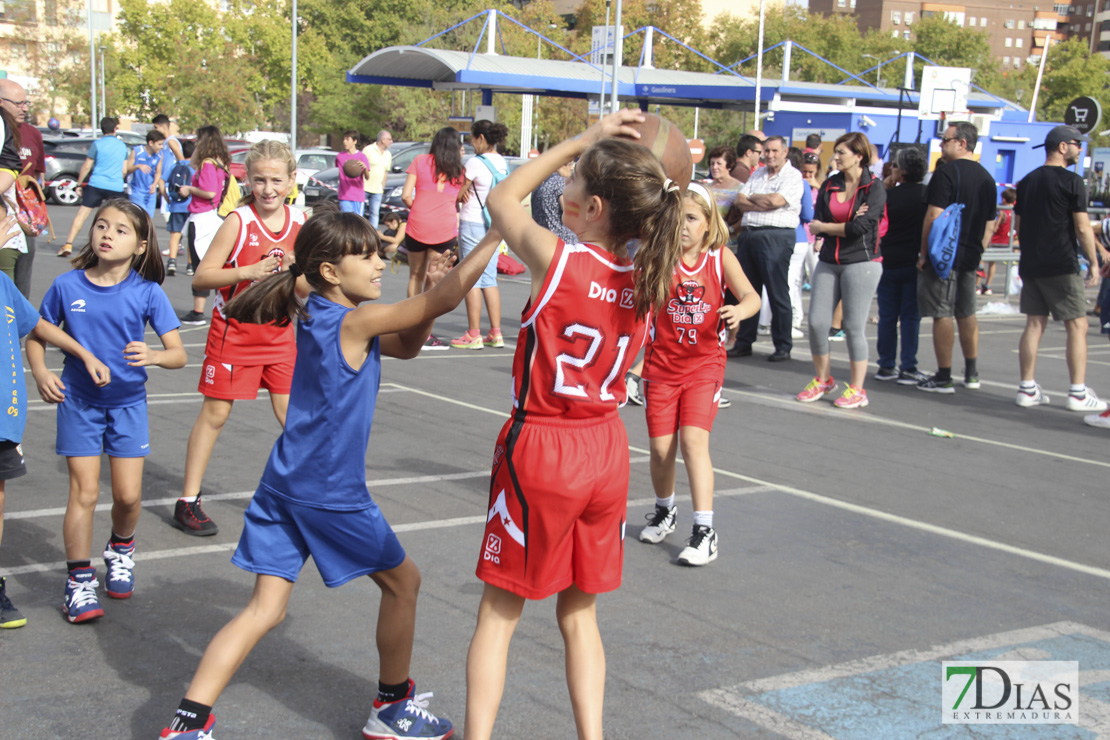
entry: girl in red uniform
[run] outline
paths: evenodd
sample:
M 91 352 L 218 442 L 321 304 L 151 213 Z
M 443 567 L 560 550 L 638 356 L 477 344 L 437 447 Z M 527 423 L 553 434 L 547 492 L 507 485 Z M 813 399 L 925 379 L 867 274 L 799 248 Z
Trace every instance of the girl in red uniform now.
M 529 268 L 533 280 L 513 363 L 513 411 L 495 445 L 487 522 L 476 572 L 486 584 L 467 661 L 466 740 L 490 738 L 503 691 L 509 643 L 526 599 L 542 599 L 557 593 L 557 617 L 565 644 L 567 680 L 579 738 L 601 738 L 605 659 L 595 611 L 596 594 L 620 587 L 629 464 L 627 435 L 616 409 L 625 401 L 624 375 L 643 343 L 646 317 L 664 303 L 679 253 L 682 212 L 681 193 L 646 147 L 614 136 L 639 137 L 629 122 L 644 120 L 640 111 L 624 110 L 607 116 L 577 139 L 565 141 L 518 169 L 489 193 L 488 203 L 494 228 Z M 583 243 L 570 246 L 533 220 L 520 202 L 558 168 L 581 156 L 564 192 L 564 223 Z M 632 239 L 642 240 L 632 263 L 625 244 Z
M 740 321 L 759 312 L 760 300 L 732 252 L 724 248 L 729 232 L 709 192 L 701 184 L 691 183 L 685 195 L 685 219 L 682 234 L 682 257 L 676 267 L 667 304 L 655 316 L 649 329 L 650 341 L 645 352 L 643 386 L 651 454 L 650 467 L 657 503 L 639 537 L 641 541 L 656 544 L 676 529 L 676 507 L 674 503 L 676 449 L 681 445 L 693 501 L 694 521 L 692 537 L 677 559 L 682 565 L 701 566 L 717 558 L 717 535 L 713 527 L 713 470 L 709 452 L 709 437 L 718 407 L 724 377 L 726 328 L 735 329 Z M 726 285 L 739 300 L 738 305 L 723 305 Z
M 215 535 L 219 527 L 202 511 L 199 497 L 203 476 L 218 438 L 236 399 L 256 399 L 259 388 L 267 388 L 276 418 L 284 426 L 296 352 L 293 325 L 241 323 L 225 316 L 224 308 L 232 298 L 258 280 L 281 270 L 286 254 L 292 255 L 295 238 L 304 220 L 303 212 L 285 205 L 296 164 L 287 145 L 267 139 L 253 145 L 245 160 L 250 189 L 238 208 L 227 217 L 196 270 L 193 285 L 198 290 L 217 289 L 199 388 L 205 399 L 189 437 L 182 495 L 177 502 L 172 524 L 188 534 L 200 536 Z

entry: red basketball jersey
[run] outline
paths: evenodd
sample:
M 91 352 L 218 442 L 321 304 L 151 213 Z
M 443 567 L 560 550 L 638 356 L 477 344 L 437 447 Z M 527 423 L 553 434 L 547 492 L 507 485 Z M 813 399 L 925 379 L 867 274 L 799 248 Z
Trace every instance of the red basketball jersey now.
M 717 311 L 724 303 L 721 249 L 705 251 L 694 268 L 687 268 L 680 259 L 676 268 L 668 302 L 654 316 L 649 329 L 649 343 L 646 349 L 643 376 L 646 380 L 675 385 L 691 381 L 723 379 L 726 360 L 725 348 L 726 328 Z
M 522 325 L 513 362 L 513 405 L 518 412 L 583 420 L 613 412 L 626 401 L 624 375 L 633 362 L 645 338 L 645 321 L 637 319 L 633 301 L 633 265 L 592 244 L 567 245 L 560 240 L 537 301 L 528 303 L 522 315 Z
M 269 324 L 242 323 L 224 316 L 224 308 L 229 301 L 251 285 L 251 281 L 244 281 L 235 285 L 219 288 L 216 293 L 205 353 L 210 360 L 235 365 L 267 365 L 295 360 L 296 348 L 293 324 L 282 328 Z M 264 225 L 252 204 L 234 209 L 240 220 L 239 235 L 223 268 L 235 268 L 257 263 L 270 256 L 275 256 L 282 260 L 287 252 L 292 252 L 296 236 L 305 219 L 302 211 L 284 205 L 285 221 L 280 231 L 275 234 Z

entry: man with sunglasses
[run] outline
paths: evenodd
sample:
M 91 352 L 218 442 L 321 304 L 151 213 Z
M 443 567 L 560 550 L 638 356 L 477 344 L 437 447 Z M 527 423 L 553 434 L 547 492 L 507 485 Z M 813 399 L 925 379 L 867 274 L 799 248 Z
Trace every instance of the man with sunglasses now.
M 45 171 L 44 147 L 41 132 L 28 121 L 30 114 L 30 104 L 26 90 L 17 82 L 6 78 L 0 80 L 0 105 L 9 112 L 20 125 L 21 148 L 20 153 L 22 172 L 29 174 L 40 182 Z M 14 281 L 18 289 L 25 297 L 29 298 L 33 261 L 36 248 L 36 237 L 26 237 L 27 253 L 20 255 L 16 262 L 14 270 Z
M 996 187 L 993 177 L 975 158 L 974 150 L 978 139 L 978 129 L 970 122 L 961 121 L 948 125 L 941 141 L 941 162 L 928 185 L 926 196 L 928 206 L 922 231 L 920 254 L 918 258 L 918 300 L 921 317 L 933 317 L 933 341 L 938 367 L 936 374 L 919 382 L 917 388 L 924 391 L 945 394 L 956 393 L 952 375 L 952 359 L 957 325 L 965 364 L 964 387 L 975 390 L 981 387 L 977 366 L 978 336 L 976 271 L 991 236 L 996 215 Z M 947 207 L 954 203 L 964 204 L 955 265 L 946 279 L 940 279 L 928 259 L 929 236 L 933 223 Z
M 1099 279 L 1096 241 L 1087 210 L 1087 189 L 1081 176 L 1067 169 L 1077 163 L 1087 138 L 1072 126 L 1056 126 L 1048 134 L 1043 145 L 1046 155 L 1045 164 L 1029 173 L 1018 183 L 1014 217 L 1021 247 L 1019 271 L 1023 284 L 1020 300 L 1021 311 L 1026 315 L 1026 325 L 1019 343 L 1020 384 L 1016 398 L 1017 406 L 1029 407 L 1050 403 L 1033 378 L 1040 341 L 1047 326 L 1049 314 L 1064 322 L 1066 330 L 1066 358 L 1071 384 L 1065 408 L 1079 412 L 1104 412 L 1108 405 L 1085 385 L 1088 323 L 1086 316 L 1086 288 L 1096 286 Z M 1086 282 L 1081 275 L 1078 257 L 1080 247 L 1091 265 Z
M 752 172 L 759 167 L 763 153 L 763 139 L 751 134 L 744 134 L 739 139 L 736 150 L 737 158 L 736 163 L 730 172 L 731 176 L 742 183 L 746 183 L 750 177 Z

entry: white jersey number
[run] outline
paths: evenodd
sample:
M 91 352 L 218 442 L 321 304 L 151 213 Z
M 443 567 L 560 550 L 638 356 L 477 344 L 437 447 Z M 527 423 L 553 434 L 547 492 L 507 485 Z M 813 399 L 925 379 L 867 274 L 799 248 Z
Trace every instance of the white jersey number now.
M 590 395 L 586 384 L 569 384 L 567 378 L 567 368 L 582 370 L 592 365 L 599 350 L 604 342 L 604 337 L 599 329 L 577 323 L 566 326 L 562 335 L 571 341 L 580 336 L 589 338 L 590 343 L 581 357 L 564 352 L 555 357 L 555 369 L 554 392 L 559 395 L 580 399 L 589 399 Z M 609 372 L 602 383 L 598 393 L 601 401 L 611 401 L 616 399 L 609 389 L 619 373 L 631 338 L 629 335 L 620 335 L 617 341 L 616 356 Z

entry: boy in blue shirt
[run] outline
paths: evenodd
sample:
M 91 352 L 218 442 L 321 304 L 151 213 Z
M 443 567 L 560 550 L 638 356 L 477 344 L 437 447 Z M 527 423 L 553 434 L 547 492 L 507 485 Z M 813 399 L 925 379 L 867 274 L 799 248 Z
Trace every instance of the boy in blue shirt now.
M 125 177 L 129 177 L 130 190 L 129 195 L 130 201 L 141 207 L 153 218 L 158 192 L 161 182 L 161 168 L 165 135 L 155 129 L 147 133 L 145 145 L 135 147 L 131 152 L 124 166 Z
M 170 236 L 166 274 L 172 277 L 176 272 L 176 257 L 179 253 L 183 229 L 189 216 L 188 208 L 191 201 L 191 196 L 182 199 L 176 189 L 169 185 L 169 173 L 165 173 L 162 185 L 169 210 L 168 225 Z M 197 172 L 189 163 L 195 147 L 195 142 L 189 140 L 181 141 L 183 157 L 178 163 L 188 167 L 189 183 Z

